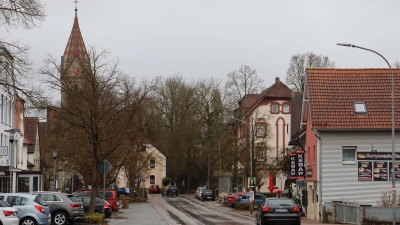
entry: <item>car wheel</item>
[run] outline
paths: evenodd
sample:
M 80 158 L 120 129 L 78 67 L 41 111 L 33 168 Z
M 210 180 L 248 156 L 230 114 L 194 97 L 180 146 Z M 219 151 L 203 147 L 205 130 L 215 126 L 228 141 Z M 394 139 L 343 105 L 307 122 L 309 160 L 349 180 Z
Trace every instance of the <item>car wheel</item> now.
M 33 218 L 27 217 L 28 218 L 23 218 L 20 222 L 19 224 L 22 225 L 37 225 L 37 223 Z
M 53 215 L 52 219 L 52 223 L 56 225 L 64 225 L 68 223 L 68 219 L 67 215 L 63 212 L 57 212 Z

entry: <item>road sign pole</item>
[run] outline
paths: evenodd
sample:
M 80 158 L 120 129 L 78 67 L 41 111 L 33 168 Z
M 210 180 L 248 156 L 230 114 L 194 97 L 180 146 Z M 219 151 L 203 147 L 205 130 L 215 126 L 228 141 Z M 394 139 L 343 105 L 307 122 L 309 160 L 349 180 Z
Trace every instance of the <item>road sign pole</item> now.
M 105 189 L 105 167 L 106 167 L 105 165 L 106 163 L 104 159 L 103 164 L 103 204 L 104 206 L 105 197 L 106 194 Z M 103 216 L 104 214 L 104 207 L 103 208 Z

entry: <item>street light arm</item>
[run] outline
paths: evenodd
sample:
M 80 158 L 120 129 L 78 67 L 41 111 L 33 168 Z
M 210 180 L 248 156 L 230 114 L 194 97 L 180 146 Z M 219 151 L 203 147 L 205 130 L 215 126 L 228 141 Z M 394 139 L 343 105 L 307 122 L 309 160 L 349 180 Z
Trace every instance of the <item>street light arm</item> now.
M 392 69 L 389 62 L 386 59 L 386 58 L 379 53 L 373 50 L 359 46 L 351 44 L 341 43 L 337 43 L 337 45 L 346 47 L 350 47 L 357 48 L 372 52 L 378 55 L 385 60 L 385 61 L 389 67 L 392 73 Z

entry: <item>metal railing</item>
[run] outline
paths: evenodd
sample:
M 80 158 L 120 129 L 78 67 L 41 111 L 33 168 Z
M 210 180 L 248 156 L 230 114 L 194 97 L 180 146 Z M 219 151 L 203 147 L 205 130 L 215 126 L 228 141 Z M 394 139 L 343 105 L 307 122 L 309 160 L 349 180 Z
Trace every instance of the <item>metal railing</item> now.
M 360 207 L 357 205 L 351 205 L 347 204 L 337 203 L 336 207 L 337 215 L 337 222 L 340 223 L 352 224 L 356 224 L 358 225 L 360 223 L 359 214 Z

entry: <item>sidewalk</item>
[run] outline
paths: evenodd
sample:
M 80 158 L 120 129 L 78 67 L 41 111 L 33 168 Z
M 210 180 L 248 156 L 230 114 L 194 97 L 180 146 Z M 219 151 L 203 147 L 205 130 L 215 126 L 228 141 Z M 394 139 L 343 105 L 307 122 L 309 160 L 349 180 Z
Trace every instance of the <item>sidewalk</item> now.
M 254 217 L 255 217 L 256 213 L 254 210 L 251 214 L 249 210 L 242 210 L 234 209 L 226 205 L 218 203 L 217 201 L 201 201 L 195 198 L 194 199 L 194 194 L 180 194 L 179 196 L 185 197 L 201 204 L 204 204 L 213 207 L 218 210 L 223 211 L 234 214 L 240 214 L 245 216 Z M 318 221 L 315 221 L 305 217 L 301 217 L 301 221 L 302 225 L 321 225 L 324 224 Z

